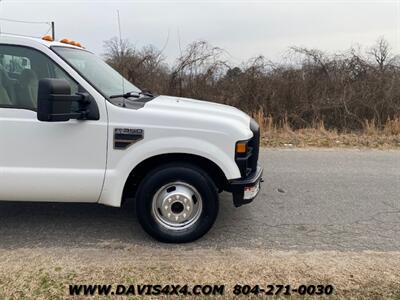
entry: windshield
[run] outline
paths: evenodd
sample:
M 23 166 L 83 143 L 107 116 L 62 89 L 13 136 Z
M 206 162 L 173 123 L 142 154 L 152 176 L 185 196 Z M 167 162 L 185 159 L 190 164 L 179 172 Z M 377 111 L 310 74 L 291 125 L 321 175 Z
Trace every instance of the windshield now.
M 105 96 L 108 97 L 121 94 L 128 92 L 140 93 L 142 91 L 124 78 L 115 70 L 100 58 L 93 54 L 87 51 L 72 48 L 57 46 L 51 48 L 60 56 L 88 81 L 91 84 Z

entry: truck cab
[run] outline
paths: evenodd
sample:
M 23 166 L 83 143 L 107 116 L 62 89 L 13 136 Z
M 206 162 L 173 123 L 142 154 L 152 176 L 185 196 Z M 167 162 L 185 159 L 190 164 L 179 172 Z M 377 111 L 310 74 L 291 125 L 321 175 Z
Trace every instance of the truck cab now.
M 38 39 L 0 34 L 0 201 L 72 202 L 97 203 L 119 208 L 127 197 L 134 198 L 138 220 L 146 232 L 158 240 L 165 242 L 189 242 L 201 237 L 212 227 L 219 210 L 219 193 L 226 191 L 232 193 L 233 204 L 237 207 L 250 202 L 258 195 L 263 170 L 258 164 L 260 133 L 258 124 L 242 111 L 230 106 L 198 100 L 158 95 L 143 91 L 125 79 L 96 55 L 85 49 L 78 43 L 70 40 L 54 41 L 50 38 Z

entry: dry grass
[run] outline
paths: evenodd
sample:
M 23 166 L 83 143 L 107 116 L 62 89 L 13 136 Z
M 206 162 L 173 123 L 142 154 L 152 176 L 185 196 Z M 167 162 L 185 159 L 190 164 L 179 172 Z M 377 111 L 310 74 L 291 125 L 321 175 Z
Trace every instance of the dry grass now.
M 336 288 L 333 299 L 354 298 L 360 299 L 400 298 L 400 253 L 396 252 L 387 253 L 371 252 L 349 252 L 319 251 L 304 253 L 289 251 L 231 249 L 227 250 L 203 249 L 190 250 L 179 247 L 174 247 L 169 249 L 138 246 L 115 247 L 110 244 L 91 249 L 34 249 L 4 250 L 0 251 L 0 299 L 61 299 L 67 297 L 68 284 L 191 284 L 226 284 L 227 289 L 223 298 L 231 300 L 233 285 L 238 284 L 262 285 L 273 284 L 289 284 L 296 286 L 303 284 L 333 284 Z
M 383 128 L 378 128 L 373 121 L 365 121 L 363 130 L 358 132 L 339 133 L 335 130 L 327 130 L 322 122 L 318 122 L 309 128 L 295 130 L 291 128 L 287 121 L 282 122 L 278 127 L 271 117 L 266 117 L 261 110 L 253 115 L 262 128 L 263 135 L 262 140 L 264 146 L 271 147 L 280 147 L 285 148 L 298 147 L 302 148 L 307 147 L 348 148 L 364 148 L 387 149 L 400 149 L 400 118 L 391 119 L 387 120 Z

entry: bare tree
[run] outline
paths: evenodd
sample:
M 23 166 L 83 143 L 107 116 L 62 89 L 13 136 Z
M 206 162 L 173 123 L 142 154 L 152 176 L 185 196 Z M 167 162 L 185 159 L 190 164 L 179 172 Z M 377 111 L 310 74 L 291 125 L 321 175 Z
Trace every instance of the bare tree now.
M 382 37 L 377 40 L 377 41 L 375 45 L 370 49 L 369 54 L 373 56 L 374 59 L 378 65 L 380 70 L 382 71 L 385 69 L 386 65 L 390 60 L 391 59 L 390 54 L 390 48 L 388 42 Z
M 207 95 L 201 93 L 200 87 L 208 86 L 213 86 L 214 83 L 222 74 L 221 70 L 227 66 L 227 62 L 221 59 L 223 50 L 217 47 L 213 47 L 204 41 L 198 41 L 189 45 L 178 59 L 172 70 L 170 78 L 170 90 L 172 91 L 177 90 L 179 96 L 183 95 L 184 90 L 192 96 L 202 97 Z

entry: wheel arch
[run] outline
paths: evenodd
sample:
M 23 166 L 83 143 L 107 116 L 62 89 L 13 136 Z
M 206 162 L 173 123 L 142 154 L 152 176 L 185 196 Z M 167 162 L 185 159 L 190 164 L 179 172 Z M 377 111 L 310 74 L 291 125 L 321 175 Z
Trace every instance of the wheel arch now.
M 123 204 L 127 198 L 133 198 L 141 181 L 148 172 L 156 167 L 173 162 L 184 162 L 193 165 L 207 173 L 216 185 L 219 191 L 225 190 L 228 184 L 228 180 L 223 171 L 216 163 L 209 159 L 199 155 L 184 153 L 169 153 L 165 154 L 161 154 L 149 157 L 141 162 L 132 169 L 125 183 L 122 198 Z

